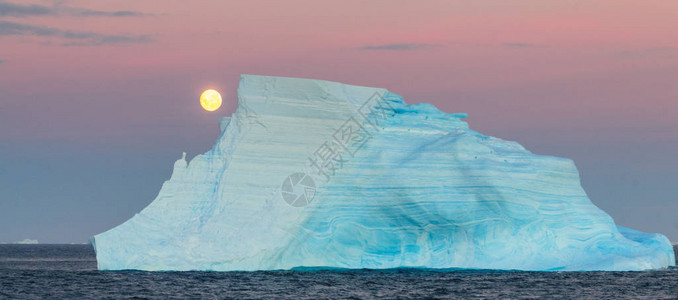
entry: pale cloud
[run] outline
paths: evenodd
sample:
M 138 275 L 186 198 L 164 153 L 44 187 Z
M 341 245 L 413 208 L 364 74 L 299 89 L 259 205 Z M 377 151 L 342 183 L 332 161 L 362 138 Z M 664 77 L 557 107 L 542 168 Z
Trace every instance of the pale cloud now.
M 401 51 L 405 51 L 420 50 L 432 48 L 436 47 L 440 47 L 442 45 L 435 44 L 413 43 L 396 43 L 392 44 L 370 45 L 361 47 L 360 50 L 382 50 Z
M 0 1 L 0 17 L 6 17 L 4 16 L 15 17 L 48 16 L 59 16 L 82 17 L 141 17 L 151 15 L 145 13 L 133 11 L 102 11 L 83 8 L 65 6 L 59 5 L 51 6 L 46 6 L 35 4 L 20 4 L 4 1 Z
M 678 48 L 672 47 L 654 47 L 652 48 L 638 49 L 630 50 L 626 50 L 617 52 L 617 54 L 624 58 L 632 59 L 655 58 L 667 58 L 671 59 L 674 58 L 678 58 Z
M 538 45 L 529 43 L 517 42 L 508 42 L 510 43 L 505 43 L 501 44 L 502 46 L 511 47 L 538 47 Z
M 44 26 L 40 26 L 4 21 L 0 21 L 0 36 L 28 36 L 55 37 L 68 40 L 61 45 L 68 46 L 93 46 L 117 44 L 144 43 L 151 42 L 152 38 L 148 35 L 113 35 L 94 32 L 80 31 L 65 30 Z
M 75 30 L 67 30 L 41 25 L 36 25 L 0 20 L 0 37 L 5 36 L 24 36 L 55 37 L 65 41 L 60 45 L 67 46 L 93 46 L 119 44 L 134 44 L 151 42 L 152 38 L 148 35 L 108 34 L 96 32 Z M 47 6 L 36 4 L 19 4 L 0 0 L 0 18 L 7 17 L 21 18 L 47 16 L 70 17 L 76 17 L 80 18 L 91 17 L 137 17 L 148 16 L 149 14 L 133 11 L 102 11 L 76 7 L 66 6 L 58 2 L 53 6 Z M 47 41 L 40 44 L 51 44 L 51 41 Z

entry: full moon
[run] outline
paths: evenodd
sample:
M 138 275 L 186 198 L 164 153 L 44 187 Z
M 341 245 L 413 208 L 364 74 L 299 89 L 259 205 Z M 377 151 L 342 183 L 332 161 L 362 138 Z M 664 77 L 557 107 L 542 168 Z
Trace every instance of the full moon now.
M 200 103 L 203 108 L 208 111 L 214 111 L 218 109 L 221 105 L 222 104 L 222 100 L 221 95 L 217 91 L 212 89 L 208 89 L 201 94 L 200 99 Z

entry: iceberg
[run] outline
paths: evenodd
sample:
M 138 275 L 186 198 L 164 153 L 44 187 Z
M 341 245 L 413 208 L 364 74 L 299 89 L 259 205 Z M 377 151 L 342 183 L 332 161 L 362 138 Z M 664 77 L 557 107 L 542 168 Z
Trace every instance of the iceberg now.
M 304 268 L 409 268 L 533 270 L 538 271 L 639 270 L 667 268 L 676 264 L 671 242 L 662 234 L 648 234 L 616 225 L 611 217 L 592 203 L 581 186 L 578 171 L 570 159 L 533 154 L 517 143 L 483 135 L 469 128 L 466 114 L 448 114 L 427 103 L 409 105 L 399 96 L 384 89 L 358 86 L 318 80 L 246 75 L 240 77 L 237 111 L 219 122 L 221 133 L 212 149 L 187 161 L 185 155 L 175 162 L 171 178 L 164 183 L 155 201 L 123 224 L 90 238 L 100 270 L 274 270 Z
M 39 242 L 38 240 L 30 239 L 23 239 L 25 240 L 15 242 L 14 244 L 29 244 L 33 245 L 35 244 L 39 244 Z

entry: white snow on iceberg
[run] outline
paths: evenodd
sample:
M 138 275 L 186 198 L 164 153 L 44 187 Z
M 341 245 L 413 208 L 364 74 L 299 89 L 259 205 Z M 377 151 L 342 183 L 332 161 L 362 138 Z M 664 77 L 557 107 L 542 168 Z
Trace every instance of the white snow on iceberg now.
M 400 96 L 381 89 L 316 80 L 242 75 L 238 92 L 238 111 L 220 121 L 221 134 L 211 150 L 186 162 L 185 157 L 175 162 L 173 174 L 150 205 L 123 224 L 91 238 L 100 270 L 268 270 L 304 267 L 369 268 L 396 268 L 400 267 L 550 270 L 633 270 L 657 269 L 675 265 L 673 247 L 664 235 L 644 233 L 616 226 L 611 217 L 591 203 L 581 186 L 578 171 L 571 160 L 532 154 L 517 143 L 483 135 L 468 128 L 464 114 L 447 114 L 428 104 L 407 105 Z

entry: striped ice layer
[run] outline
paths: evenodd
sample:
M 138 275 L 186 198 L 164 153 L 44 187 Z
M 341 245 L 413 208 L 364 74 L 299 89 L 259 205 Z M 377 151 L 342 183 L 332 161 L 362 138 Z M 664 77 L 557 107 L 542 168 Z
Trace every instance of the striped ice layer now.
M 186 162 L 185 158 L 176 161 L 171 179 L 165 183 L 155 201 L 127 222 L 92 238 L 100 270 L 269 270 L 302 267 L 357 268 L 395 268 L 404 267 L 542 270 L 640 270 L 665 268 L 675 265 L 673 245 L 661 234 L 648 234 L 617 226 L 611 217 L 591 202 L 581 187 L 577 169 L 571 160 L 533 154 L 517 143 L 486 136 L 468 128 L 465 114 L 447 114 L 428 104 L 407 105 L 401 97 L 386 90 L 315 80 L 243 75 L 238 90 L 238 109 L 231 117 L 220 120 L 221 134 L 211 150 Z

